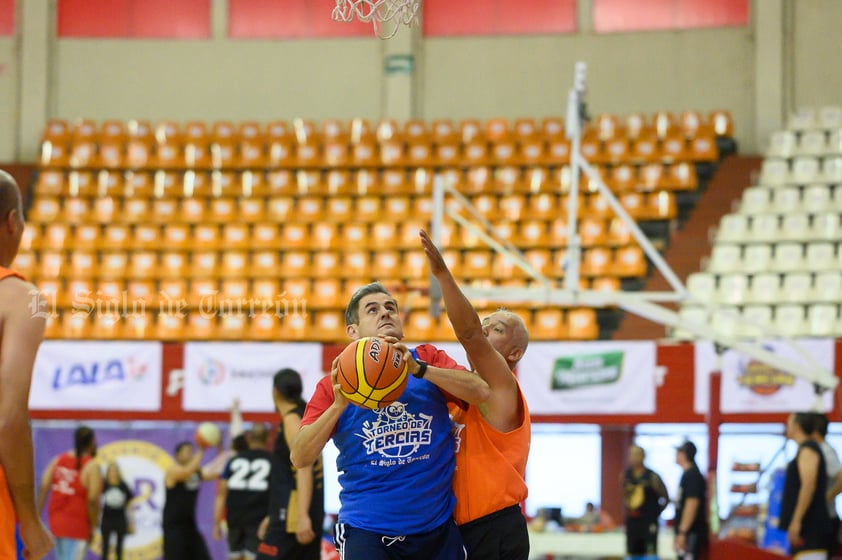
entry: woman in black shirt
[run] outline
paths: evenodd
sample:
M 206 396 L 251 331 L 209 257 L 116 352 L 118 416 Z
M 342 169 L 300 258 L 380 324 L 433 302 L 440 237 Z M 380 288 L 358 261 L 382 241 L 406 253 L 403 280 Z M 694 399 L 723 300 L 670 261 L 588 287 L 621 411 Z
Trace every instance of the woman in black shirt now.
M 110 462 L 107 467 L 105 480 L 102 494 L 103 498 L 103 505 L 101 523 L 103 558 L 109 558 L 109 552 L 112 534 L 116 535 L 115 556 L 116 560 L 123 560 L 123 545 L 126 535 L 133 532 L 129 509 L 133 498 L 133 494 L 122 477 L 118 465 L 114 462 Z
M 808 436 L 813 432 L 812 415 L 805 413 L 797 413 L 790 416 L 787 423 L 787 436 L 798 444 L 798 451 L 795 458 L 787 465 L 783 496 L 778 527 L 787 530 L 791 547 L 790 554 L 797 559 L 801 553 L 823 554 L 826 559 L 826 548 L 832 526 L 825 498 L 827 491 L 827 478 L 825 461 L 818 444 Z

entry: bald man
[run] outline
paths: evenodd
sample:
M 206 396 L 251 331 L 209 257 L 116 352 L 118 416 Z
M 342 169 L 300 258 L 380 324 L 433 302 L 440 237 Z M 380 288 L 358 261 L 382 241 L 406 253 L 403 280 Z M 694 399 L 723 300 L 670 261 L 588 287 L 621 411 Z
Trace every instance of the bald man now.
M 51 536 L 41 521 L 36 509 L 33 447 L 28 405 L 33 366 L 38 348 L 43 338 L 45 326 L 45 303 L 33 285 L 25 281 L 23 277 L 9 268 L 16 257 L 24 230 L 23 207 L 20 192 L 13 178 L 0 169 L 0 560 L 12 560 L 16 559 L 15 520 L 19 521 L 21 536 L 25 546 L 24 557 L 33 560 L 44 558 L 53 545 Z
M 531 436 L 529 409 L 513 371 L 528 346 L 528 332 L 521 318 L 512 312 L 500 309 L 481 321 L 470 302 L 461 291 L 441 255 L 425 231 L 421 231 L 421 241 L 432 272 L 440 284 L 445 306 L 457 338 L 465 350 L 472 367 L 489 385 L 490 397 L 480 405 L 470 405 L 467 410 L 451 408 L 451 416 L 456 426 L 457 454 L 453 486 L 457 501 L 454 516 L 459 527 L 470 559 L 495 560 L 527 560 L 529 556 L 529 537 L 521 506 L 527 495 L 525 472 Z

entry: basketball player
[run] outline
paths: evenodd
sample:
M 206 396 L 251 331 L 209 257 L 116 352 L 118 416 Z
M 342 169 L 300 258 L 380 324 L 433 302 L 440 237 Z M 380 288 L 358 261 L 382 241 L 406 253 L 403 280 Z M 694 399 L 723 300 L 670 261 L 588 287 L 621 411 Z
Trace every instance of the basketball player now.
M 303 386 L 300 374 L 293 369 L 285 368 L 276 373 L 273 379 L 273 400 L 281 418 L 280 431 L 275 441 L 273 453 L 268 514 L 261 528 L 262 541 L 258 549 L 258 560 L 319 560 L 321 556 L 321 532 L 324 520 L 324 486 L 322 460 L 320 456 L 309 466 L 294 468 L 290 460 L 290 445 L 298 430 L 305 411 L 305 402 L 302 397 Z
M 659 516 L 669 503 L 669 496 L 661 477 L 645 465 L 645 451 L 639 445 L 631 445 L 628 456 L 629 466 L 621 475 L 620 480 L 623 490 L 625 510 L 626 552 L 628 556 L 640 556 L 657 557 Z
M 248 449 L 238 452 L 231 458 L 221 474 L 215 501 L 213 535 L 214 539 L 220 539 L 224 513 L 227 522 L 229 552 L 228 559 L 233 560 L 253 559 L 257 555 L 258 539 L 258 529 L 268 507 L 269 483 L 272 460 L 272 456 L 266 449 L 268 432 L 262 423 L 255 423 L 246 435 Z
M 490 396 L 481 405 L 464 408 L 451 407 L 451 414 L 457 430 L 456 471 L 454 477 L 454 490 L 456 497 L 455 519 L 460 529 L 469 558 L 488 560 L 527 560 L 529 556 L 529 537 L 526 523 L 520 505 L 527 497 L 525 474 L 531 436 L 530 416 L 525 398 L 513 373 L 528 344 L 528 331 L 519 316 L 507 311 L 497 311 L 481 321 L 474 308 L 458 287 L 443 258 L 426 232 L 421 231 L 421 240 L 432 273 L 439 282 L 450 322 L 459 341 L 465 350 L 472 367 L 490 386 Z
M 465 554 L 461 537 L 452 517 L 455 500 L 452 490 L 455 443 L 447 403 L 460 399 L 476 405 L 489 397 L 489 386 L 478 376 L 462 369 L 443 352 L 430 345 L 420 345 L 410 351 L 400 346 L 410 374 L 406 388 L 399 400 L 387 407 L 371 410 L 349 404 L 338 387 L 336 359 L 330 376 L 321 379 L 302 419 L 302 427 L 293 441 L 290 458 L 296 467 L 310 465 L 317 459 L 327 441 L 332 437 L 339 451 L 337 462 L 341 486 L 339 519 L 335 529 L 337 547 L 344 560 L 464 560 Z M 351 340 L 372 336 L 404 338 L 397 302 L 381 284 L 373 283 L 356 290 L 346 309 L 346 332 Z
M 9 268 L 16 257 L 24 229 L 23 208 L 20 192 L 13 178 L 4 171 L 0 171 L 0 559 L 15 559 L 15 519 L 19 519 L 19 531 L 25 546 L 26 559 L 42 559 L 53 546 L 51 537 L 39 516 L 35 500 L 34 456 L 28 406 L 32 372 L 36 354 L 43 337 L 45 326 L 44 316 L 45 302 L 32 284 L 27 283 L 21 276 Z
M 205 541 L 198 528 L 195 518 L 197 496 L 203 477 L 200 465 L 205 450 L 201 447 L 195 452 L 191 442 L 182 442 L 177 445 L 175 451 L 175 462 L 165 473 L 166 499 L 163 515 L 163 560 L 211 560 Z
M 43 474 L 38 501 L 38 507 L 40 512 L 49 492 L 48 515 L 49 524 L 56 540 L 56 560 L 80 560 L 84 557 L 87 546 L 93 539 L 98 527 L 103 478 L 95 459 L 96 451 L 95 435 L 92 429 L 86 426 L 79 426 L 74 433 L 74 451 L 63 453 L 53 459 Z

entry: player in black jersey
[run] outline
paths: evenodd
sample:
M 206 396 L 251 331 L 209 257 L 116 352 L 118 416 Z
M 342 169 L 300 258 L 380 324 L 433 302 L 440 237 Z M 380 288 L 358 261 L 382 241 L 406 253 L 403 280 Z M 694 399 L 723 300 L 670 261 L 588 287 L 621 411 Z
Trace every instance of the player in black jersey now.
M 229 460 L 222 473 L 215 501 L 213 534 L 215 539 L 220 539 L 223 515 L 227 521 L 229 553 L 229 560 L 255 559 L 259 542 L 258 529 L 268 510 L 270 473 L 273 459 L 272 454 L 266 450 L 268 431 L 262 423 L 255 423 L 246 435 L 248 448 L 239 452 Z
M 258 560 L 319 560 L 321 555 L 321 534 L 324 517 L 324 489 L 321 456 L 310 467 L 295 469 L 290 462 L 290 442 L 298 431 L 306 405 L 302 397 L 302 382 L 299 373 L 289 368 L 278 371 L 273 380 L 273 397 L 282 421 L 273 451 L 273 462 L 270 484 L 269 512 L 261 527 L 261 542 L 258 548 Z
M 200 485 L 202 481 L 201 462 L 204 450 L 195 451 L 191 442 L 183 442 L 177 445 L 175 452 L 176 461 L 167 471 L 165 476 L 166 488 L 166 500 L 163 515 L 163 560 L 210 560 L 210 556 L 204 539 L 199 531 L 195 518 L 196 502 Z

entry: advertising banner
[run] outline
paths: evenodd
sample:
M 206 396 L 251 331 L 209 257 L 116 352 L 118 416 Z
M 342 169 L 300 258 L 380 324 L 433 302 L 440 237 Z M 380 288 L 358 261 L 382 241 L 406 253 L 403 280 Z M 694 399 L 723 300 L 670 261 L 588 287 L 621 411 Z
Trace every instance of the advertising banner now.
M 721 357 L 721 410 L 725 413 L 747 413 L 790 412 L 815 408 L 817 395 L 811 382 L 762 363 L 732 350 L 728 350 Z M 709 373 L 720 368 L 713 342 L 696 342 L 695 347 L 695 383 L 694 408 L 697 413 L 707 413 L 709 400 Z M 834 370 L 834 341 L 830 339 L 805 339 L 793 341 L 815 361 L 830 372 Z M 782 341 L 771 341 L 763 343 L 767 350 L 794 361 L 804 361 L 790 342 Z M 833 391 L 827 391 L 822 397 L 822 411 L 831 411 L 833 404 Z
M 317 343 L 233 343 L 188 343 L 184 345 L 184 374 L 183 409 L 189 411 L 225 411 L 231 408 L 233 399 L 238 398 L 242 410 L 246 412 L 274 412 L 272 396 L 272 380 L 275 373 L 283 368 L 293 368 L 301 374 L 304 387 L 304 398 L 308 399 L 322 375 L 322 345 Z
M 34 410 L 109 410 L 132 411 L 159 411 L 161 404 L 162 346 L 159 342 L 129 342 L 45 341 L 41 345 L 35 362 L 30 397 L 30 407 Z

